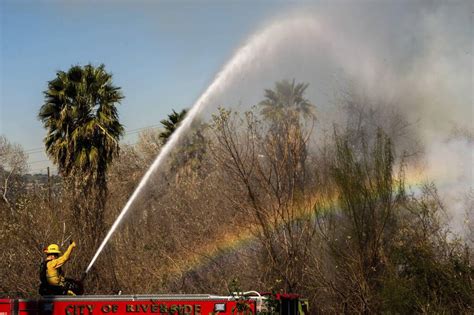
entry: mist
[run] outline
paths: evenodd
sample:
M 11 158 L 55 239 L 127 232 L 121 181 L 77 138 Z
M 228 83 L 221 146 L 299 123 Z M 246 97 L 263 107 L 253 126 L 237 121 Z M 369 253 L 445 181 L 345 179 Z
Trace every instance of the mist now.
M 317 131 L 321 132 L 333 125 L 348 120 L 340 105 L 340 96 L 349 91 L 358 95 L 371 106 L 399 113 L 410 123 L 423 149 L 421 161 L 411 173 L 417 173 L 417 184 L 424 182 L 435 182 L 451 219 L 451 226 L 454 232 L 461 233 L 466 210 L 463 201 L 472 188 L 473 145 L 472 136 L 473 101 L 472 42 L 474 28 L 470 14 L 474 7 L 467 2 L 456 1 L 452 3 L 418 2 L 389 3 L 359 2 L 342 2 L 300 6 L 287 13 L 279 15 L 267 21 L 240 46 L 196 102 L 203 110 L 202 115 L 213 113 L 219 105 L 241 111 L 249 109 L 263 98 L 264 89 L 271 88 L 274 82 L 284 79 L 310 83 L 306 96 L 316 105 L 318 124 Z

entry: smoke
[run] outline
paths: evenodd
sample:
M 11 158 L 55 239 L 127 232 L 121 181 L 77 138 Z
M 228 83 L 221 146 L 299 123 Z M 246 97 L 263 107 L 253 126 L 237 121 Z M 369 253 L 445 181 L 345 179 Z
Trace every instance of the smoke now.
M 421 40 L 422 44 L 411 54 L 405 56 L 410 62 L 409 67 L 402 62 L 393 65 L 406 70 L 396 73 L 393 79 L 401 110 L 420 121 L 417 130 L 426 149 L 425 153 L 426 165 L 424 170 L 427 180 L 434 181 L 452 219 L 451 225 L 454 232 L 460 233 L 463 228 L 463 221 L 466 209 L 464 201 L 466 196 L 473 187 L 473 147 L 472 136 L 473 104 L 473 94 L 472 41 L 473 37 L 472 4 L 457 2 L 454 3 L 431 7 L 424 7 L 420 14 L 418 27 L 413 29 L 413 38 Z M 466 132 L 454 134 L 454 130 L 463 130 Z
M 244 43 L 225 67 L 232 69 L 220 76 L 198 101 L 206 107 L 206 112 L 214 112 L 217 106 L 228 105 L 241 110 L 258 103 L 263 97 L 264 89 L 272 87 L 275 81 L 287 79 L 311 83 L 306 95 L 317 107 L 320 128 L 344 119 L 339 107 L 335 106 L 336 95 L 343 89 L 353 89 L 364 95 L 369 102 L 383 108 L 401 112 L 410 122 L 415 123 L 414 128 L 425 149 L 423 174 L 426 180 L 435 182 L 452 218 L 452 229 L 460 233 L 464 216 L 463 196 L 472 189 L 473 141 L 466 136 L 452 136 L 455 128 L 466 130 L 466 134 L 472 134 L 473 104 L 473 83 L 472 52 L 473 24 L 471 15 L 474 9 L 472 3 L 459 1 L 448 3 L 424 2 L 404 2 L 395 3 L 389 2 L 344 2 L 300 7 L 291 12 L 274 17 Z

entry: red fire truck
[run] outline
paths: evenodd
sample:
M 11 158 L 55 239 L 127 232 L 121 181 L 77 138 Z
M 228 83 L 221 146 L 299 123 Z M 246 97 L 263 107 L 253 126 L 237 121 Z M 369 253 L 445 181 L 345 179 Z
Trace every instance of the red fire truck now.
M 136 315 L 140 314 L 175 315 L 241 314 L 239 315 L 262 314 L 300 315 L 308 314 L 308 301 L 294 294 L 260 294 L 254 291 L 226 296 L 194 294 L 178 295 L 138 295 L 70 296 L 50 296 L 38 300 L 26 299 L 0 299 L 0 315 L 112 315 L 119 314 Z

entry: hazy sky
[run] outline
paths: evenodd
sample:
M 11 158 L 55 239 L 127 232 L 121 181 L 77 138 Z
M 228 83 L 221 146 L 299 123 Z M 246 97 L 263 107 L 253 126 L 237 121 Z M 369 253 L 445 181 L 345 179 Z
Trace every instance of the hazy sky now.
M 119 108 L 120 118 L 126 129 L 130 130 L 158 124 L 171 110 L 191 106 L 212 79 L 222 65 L 253 30 L 275 14 L 292 6 L 285 2 L 256 1 L 52 1 L 34 1 L 0 0 L 1 39 L 0 66 L 0 132 L 12 142 L 21 144 L 25 150 L 41 148 L 45 131 L 37 118 L 47 81 L 53 79 L 57 70 L 66 70 L 72 65 L 90 63 L 96 64 L 104 63 L 107 70 L 113 73 L 115 84 L 122 87 L 125 98 Z M 30 167 L 32 171 L 44 169 L 48 165 L 45 154 L 36 149 L 30 156 Z M 124 138 L 133 141 L 133 134 Z

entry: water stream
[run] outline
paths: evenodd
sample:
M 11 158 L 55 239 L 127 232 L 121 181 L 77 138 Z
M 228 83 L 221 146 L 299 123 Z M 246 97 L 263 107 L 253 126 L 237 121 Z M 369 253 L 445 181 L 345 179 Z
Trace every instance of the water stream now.
M 467 66 L 472 55 L 467 53 L 472 42 L 461 37 L 457 28 L 446 30 L 447 23 L 442 23 L 449 15 L 439 17 L 442 28 L 435 28 L 431 14 L 425 15 L 422 11 L 404 15 L 405 22 L 393 21 L 393 25 L 389 24 L 390 19 L 381 19 L 378 13 L 365 23 L 366 10 L 360 11 L 360 15 L 333 14 L 331 10 L 317 13 L 300 12 L 290 16 L 281 17 L 254 34 L 235 53 L 217 74 L 212 82 L 196 101 L 179 127 L 165 144 L 114 222 L 86 269 L 87 274 L 118 227 L 146 187 L 152 175 L 160 169 L 182 137 L 190 128 L 195 118 L 202 113 L 209 112 L 211 106 L 240 103 L 255 104 L 261 99 L 264 89 L 270 87 L 276 80 L 287 79 L 311 83 L 311 87 L 307 92 L 307 97 L 317 105 L 320 126 L 326 123 L 331 127 L 335 118 L 341 115 L 333 107 L 330 99 L 333 74 L 340 73 L 350 80 L 348 86 L 353 86 L 368 96 L 373 104 L 388 111 L 401 111 L 414 122 L 423 117 L 423 125 L 416 126 L 417 133 L 425 144 L 428 164 L 427 174 L 437 182 L 444 181 L 446 185 L 440 186 L 443 193 L 450 193 L 454 196 L 459 187 L 472 187 L 472 176 L 464 174 L 464 170 L 472 167 L 472 141 L 459 137 L 446 143 L 447 136 L 452 130 L 451 122 L 455 122 L 460 126 L 471 126 L 472 108 L 471 78 L 472 72 Z M 394 33 L 401 24 L 412 27 L 413 40 L 407 43 L 404 29 Z M 450 45 L 444 42 L 454 36 L 456 44 Z M 465 43 L 461 48 L 444 50 L 444 47 L 455 47 L 460 43 Z M 385 33 L 372 25 L 375 20 Z M 450 110 L 446 112 L 446 104 L 451 104 Z M 391 11 L 386 11 L 387 17 L 391 17 Z M 458 210 L 457 218 L 463 217 Z M 406 46 L 412 49 L 399 49 Z
M 229 61 L 215 77 L 213 81 L 193 105 L 185 118 L 163 147 L 154 161 L 141 180 L 139 184 L 123 208 L 103 240 L 86 269 L 85 273 L 89 272 L 106 245 L 124 218 L 147 184 L 150 178 L 160 167 L 181 138 L 184 133 L 189 129 L 193 121 L 196 117 L 208 103 L 208 99 L 217 91 L 222 91 L 233 78 L 236 73 L 240 74 L 242 66 L 252 61 L 261 49 L 261 46 L 270 39 L 275 36 L 275 32 L 282 31 L 279 27 L 275 29 L 275 24 L 253 36 L 250 40 L 239 49 Z

